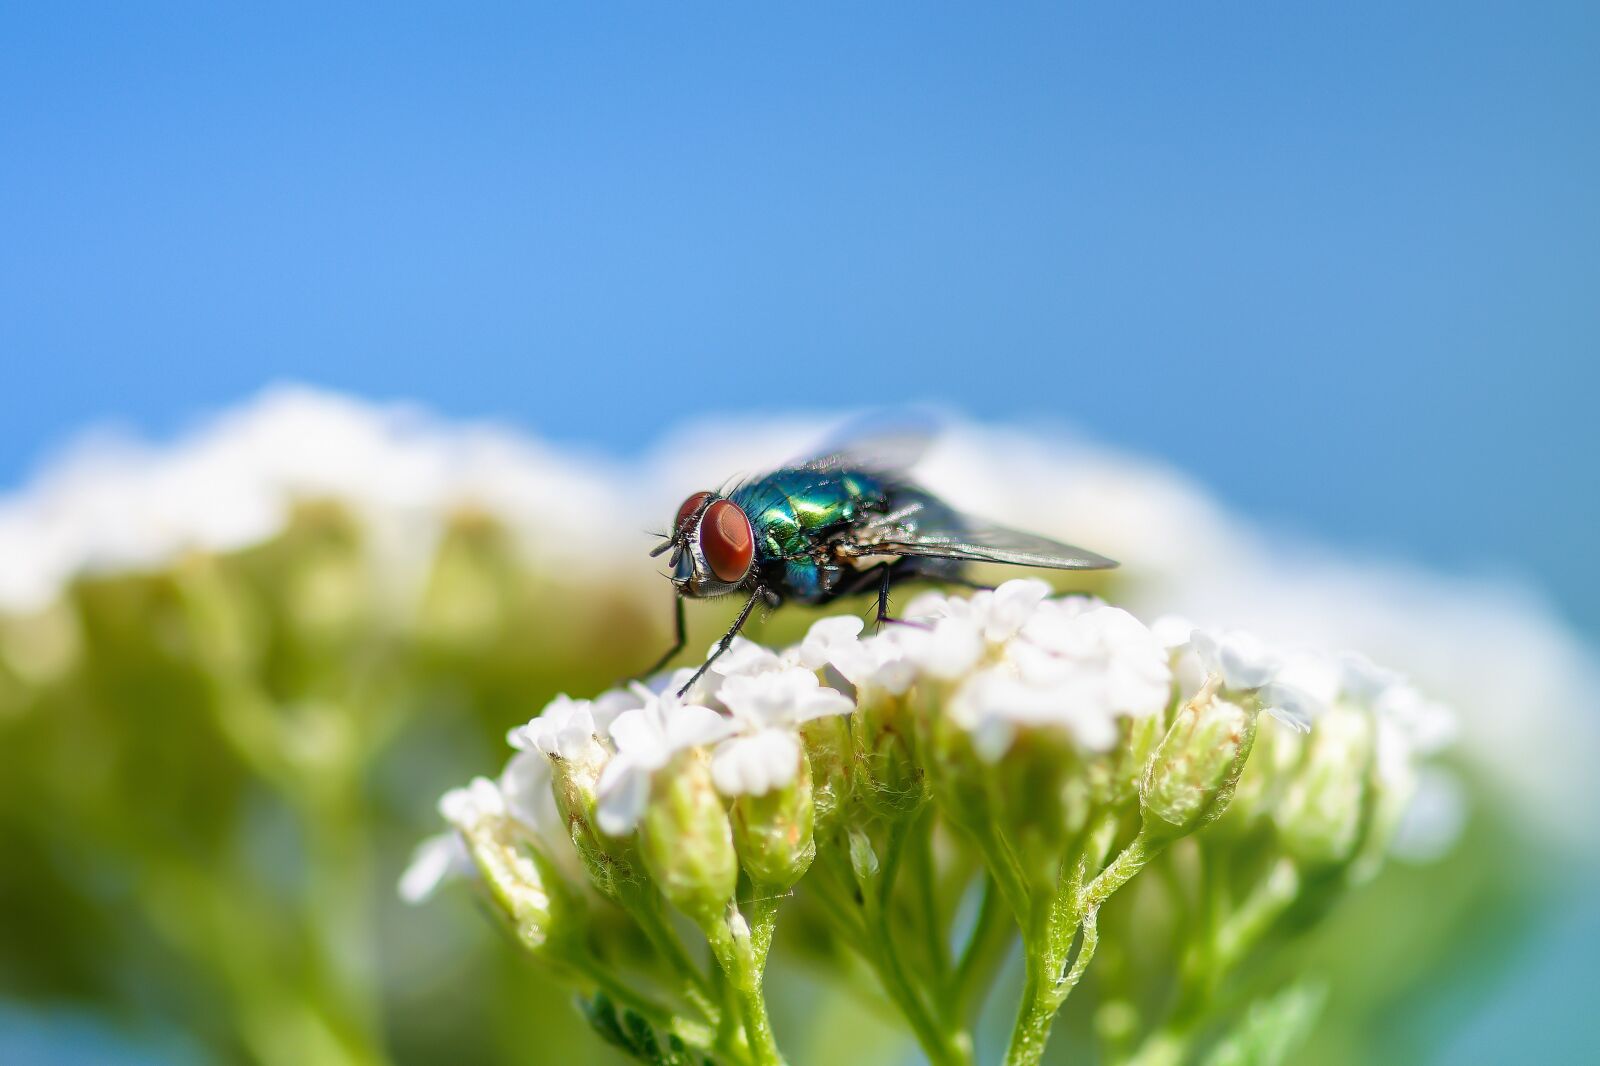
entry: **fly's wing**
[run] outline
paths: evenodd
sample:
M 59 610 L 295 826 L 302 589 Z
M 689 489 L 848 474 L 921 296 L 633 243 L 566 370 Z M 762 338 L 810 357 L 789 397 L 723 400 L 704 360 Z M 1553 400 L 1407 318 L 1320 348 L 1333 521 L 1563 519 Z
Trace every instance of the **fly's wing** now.
M 931 415 L 913 413 L 879 414 L 855 418 L 832 434 L 827 445 L 816 455 L 790 465 L 805 469 L 826 470 L 842 468 L 860 469 L 890 474 L 903 473 L 917 464 L 931 447 L 939 432 L 938 424 Z
M 920 505 L 910 505 L 865 526 L 841 551 L 857 556 L 888 555 L 926 557 L 1065 570 L 1109 569 L 1119 565 L 1116 561 L 1087 550 L 1032 534 L 963 517 L 945 523 L 924 512 Z

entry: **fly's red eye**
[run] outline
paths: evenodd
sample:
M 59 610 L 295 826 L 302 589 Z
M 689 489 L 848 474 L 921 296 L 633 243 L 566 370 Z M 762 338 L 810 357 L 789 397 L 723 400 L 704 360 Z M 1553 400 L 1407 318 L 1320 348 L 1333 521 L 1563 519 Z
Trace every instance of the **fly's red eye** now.
M 698 512 L 705 502 L 713 494 L 703 491 L 691 495 L 679 508 L 673 526 L 673 533 L 678 532 L 691 517 Z
M 741 581 L 749 571 L 753 561 L 754 549 L 752 528 L 746 515 L 738 506 L 727 500 L 718 500 L 710 505 L 701 520 L 699 531 L 699 543 L 706 560 L 715 576 L 725 582 Z

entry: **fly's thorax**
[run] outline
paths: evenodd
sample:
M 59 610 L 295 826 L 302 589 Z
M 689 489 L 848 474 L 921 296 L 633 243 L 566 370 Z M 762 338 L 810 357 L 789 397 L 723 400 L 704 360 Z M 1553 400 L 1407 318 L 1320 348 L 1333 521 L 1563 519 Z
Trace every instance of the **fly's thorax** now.
M 880 477 L 863 471 L 782 469 L 750 482 L 735 490 L 730 497 L 749 517 L 755 532 L 758 556 L 770 560 L 792 560 L 813 554 L 832 536 L 866 514 L 884 507 L 891 489 Z

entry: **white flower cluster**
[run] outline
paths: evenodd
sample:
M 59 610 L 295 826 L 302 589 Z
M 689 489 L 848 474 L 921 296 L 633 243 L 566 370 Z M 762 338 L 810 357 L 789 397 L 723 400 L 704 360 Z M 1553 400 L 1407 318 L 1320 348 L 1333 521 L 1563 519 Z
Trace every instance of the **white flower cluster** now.
M 55 465 L 24 493 L 0 501 L 0 612 L 33 612 L 48 606 L 65 583 L 80 573 L 138 571 L 165 565 L 186 551 L 230 551 L 262 542 L 282 530 L 296 501 L 336 500 L 362 520 L 386 566 L 385 583 L 395 583 L 398 568 L 425 564 L 439 520 L 462 507 L 493 512 L 540 555 L 578 566 L 635 554 L 615 472 L 551 452 L 514 432 L 484 425 L 449 426 L 407 406 L 374 407 L 352 399 L 301 388 L 280 388 L 195 430 L 177 447 L 162 449 L 108 436 L 92 438 Z
M 842 616 L 818 620 L 799 644 L 778 653 L 741 638 L 683 698 L 674 695 L 692 671 L 682 670 L 588 700 L 559 695 L 537 716 L 507 733 L 515 753 L 497 784 L 482 778 L 443 797 L 440 812 L 462 833 L 487 816 L 511 820 L 530 842 L 556 842 L 565 832 L 551 797 L 551 768 L 559 765 L 593 783 L 595 824 L 611 838 L 634 832 L 652 800 L 654 778 L 683 756 L 704 759 L 717 792 L 727 801 L 776 792 L 795 784 L 805 761 L 805 723 L 851 713 L 874 699 L 902 696 L 917 685 L 934 686 L 942 713 L 970 737 L 973 750 L 985 764 L 998 763 L 1025 734 L 1049 731 L 1089 753 L 1104 752 L 1119 742 L 1119 721 L 1160 717 L 1208 682 L 1227 700 L 1250 705 L 1303 733 L 1328 714 L 1362 714 L 1381 776 L 1409 796 L 1419 780 L 1443 780 L 1432 768 L 1419 775 L 1417 764 L 1453 739 L 1454 715 L 1362 657 L 1278 652 L 1245 631 L 1211 632 L 1170 617 L 1149 628 L 1128 612 L 1085 596 L 1052 598 L 1044 582 L 1023 578 L 970 596 L 922 595 L 907 605 L 903 623 L 866 636 L 860 617 Z M 463 869 L 462 852 L 438 839 L 424 846 L 402 882 L 402 895 L 419 900 L 441 879 Z M 1431 824 L 1414 828 L 1418 853 L 1446 847 L 1461 814 L 1435 793 L 1426 800 Z M 1345 778 L 1360 783 L 1359 768 L 1340 767 Z
M 296 500 L 332 498 L 362 520 L 374 556 L 374 589 L 405 603 L 425 575 L 442 519 L 462 508 L 488 513 L 534 561 L 558 560 L 564 570 L 656 592 L 635 530 L 658 524 L 682 496 L 678 489 L 795 456 L 826 434 L 827 424 L 812 420 L 720 421 L 687 427 L 634 471 L 617 469 L 493 426 L 450 424 L 407 406 L 382 406 L 306 388 L 281 388 L 203 425 L 168 448 L 100 436 L 53 463 L 24 490 L 0 499 L 0 617 L 46 611 L 77 574 L 162 567 L 185 551 L 230 551 L 261 542 L 282 530 Z M 1465 756 L 1498 780 L 1501 794 L 1532 816 L 1528 824 L 1588 841 L 1598 808 L 1588 800 L 1587 769 L 1600 755 L 1600 730 L 1585 710 L 1600 679 L 1594 655 L 1540 603 L 1521 591 L 1341 559 L 1262 536 L 1218 506 L 1200 487 L 1157 463 L 1055 435 L 955 424 L 918 469 L 918 478 L 976 514 L 1112 550 L 1124 563 L 1118 601 L 1137 611 L 1181 610 L 1199 617 L 1224 618 L 1295 641 L 1376 649 L 1461 710 Z M 47 675 L 55 639 L 0 646 L 6 664 L 22 676 Z M 888 664 L 875 682 L 896 684 Z

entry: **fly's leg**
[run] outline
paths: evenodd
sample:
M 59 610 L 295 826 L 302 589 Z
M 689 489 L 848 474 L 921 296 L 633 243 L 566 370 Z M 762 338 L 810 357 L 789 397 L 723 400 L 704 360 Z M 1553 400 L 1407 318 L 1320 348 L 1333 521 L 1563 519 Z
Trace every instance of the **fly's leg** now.
M 646 678 L 656 673 L 681 651 L 686 643 L 686 624 L 684 598 L 674 592 L 675 612 L 675 641 L 669 648 L 651 667 L 639 674 L 635 675 L 634 679 Z
M 730 628 L 719 641 L 712 653 L 680 689 L 677 694 L 680 698 L 705 674 L 714 661 L 730 647 L 732 641 L 740 632 L 758 601 L 766 599 L 766 590 L 757 587 L 744 605 Z
M 889 595 L 893 577 L 892 564 L 882 564 L 880 568 L 881 572 L 878 594 L 877 611 L 875 623 L 880 630 L 884 624 L 895 624 L 927 629 L 931 627 L 926 624 L 894 617 L 889 614 Z

